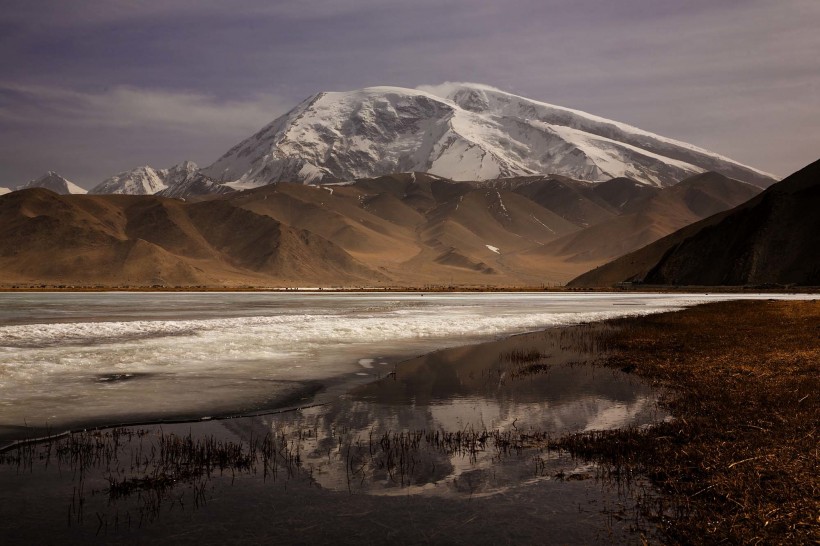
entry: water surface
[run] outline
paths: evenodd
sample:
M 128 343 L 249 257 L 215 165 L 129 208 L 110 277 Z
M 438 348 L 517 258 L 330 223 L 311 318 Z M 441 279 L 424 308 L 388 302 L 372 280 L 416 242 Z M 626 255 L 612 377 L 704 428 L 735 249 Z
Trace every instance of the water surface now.
M 162 293 L 0 293 L 0 439 L 18 438 L 37 430 L 174 418 L 194 418 L 251 412 L 330 401 L 354 386 L 387 374 L 397 360 L 437 349 L 553 326 L 678 308 L 705 301 L 753 296 L 574 293 L 497 293 L 475 294 L 367 293 Z

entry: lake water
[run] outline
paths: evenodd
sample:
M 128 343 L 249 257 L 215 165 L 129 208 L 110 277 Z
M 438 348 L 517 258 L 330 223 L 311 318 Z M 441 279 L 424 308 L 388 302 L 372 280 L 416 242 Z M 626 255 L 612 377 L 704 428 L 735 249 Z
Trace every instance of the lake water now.
M 8 293 L 0 294 L 0 440 L 10 440 L 45 430 L 59 431 L 72 427 L 167 419 L 198 418 L 247 413 L 326 402 L 359 385 L 389 374 L 397 360 L 439 349 L 548 327 L 673 309 L 708 301 L 742 298 L 784 298 L 804 296 L 607 293 L 514 293 L 442 294 L 400 293 Z
M 652 524 L 638 518 L 635 496 L 656 494 L 646 481 L 630 475 L 616 480 L 594 464 L 550 447 L 549 439 L 577 432 L 650 425 L 668 417 L 657 401 L 663 393 L 627 371 L 594 365 L 607 357 L 607 341 L 618 326 L 593 322 L 568 328 L 547 328 L 619 316 L 644 314 L 742 295 L 692 295 L 535 293 L 529 294 L 172 293 L 52 294 L 0 294 L 0 421 L 4 442 L 43 432 L 47 422 L 53 432 L 84 425 L 189 418 L 196 422 L 158 424 L 75 433 L 37 444 L 19 443 L 0 453 L 0 535 L 10 543 L 165 543 L 272 543 L 341 544 L 395 543 L 640 544 L 644 535 L 652 539 Z M 245 414 L 298 406 L 303 409 L 220 420 L 199 420 L 205 416 Z

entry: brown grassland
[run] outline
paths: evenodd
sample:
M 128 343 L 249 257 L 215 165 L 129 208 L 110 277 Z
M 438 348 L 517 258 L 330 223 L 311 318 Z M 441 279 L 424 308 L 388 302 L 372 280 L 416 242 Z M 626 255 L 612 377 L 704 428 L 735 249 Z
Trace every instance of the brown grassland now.
M 611 340 L 614 353 L 608 364 L 637 374 L 668 389 L 664 402 L 674 419 L 653 428 L 573 435 L 560 440 L 560 444 L 580 456 L 596 459 L 615 476 L 647 475 L 662 494 L 645 496 L 641 504 L 645 516 L 657 521 L 666 540 L 673 543 L 772 543 L 789 544 L 820 543 L 820 334 L 820 302 L 742 301 L 702 305 L 674 313 L 620 320 Z

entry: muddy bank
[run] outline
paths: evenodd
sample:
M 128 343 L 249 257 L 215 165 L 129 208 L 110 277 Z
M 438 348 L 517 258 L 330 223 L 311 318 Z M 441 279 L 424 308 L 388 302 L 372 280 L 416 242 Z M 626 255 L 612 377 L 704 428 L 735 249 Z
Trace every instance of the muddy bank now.
M 708 304 L 677 312 L 612 322 L 611 351 L 605 365 L 626 370 L 668 389 L 663 403 L 675 420 L 647 429 L 632 429 L 568 436 L 555 445 L 599 462 L 614 475 L 643 474 L 664 493 L 642 499 L 641 513 L 658 524 L 666 541 L 685 543 L 770 543 L 793 544 L 816 543 L 820 537 L 820 429 L 820 306 L 819 302 L 742 301 Z

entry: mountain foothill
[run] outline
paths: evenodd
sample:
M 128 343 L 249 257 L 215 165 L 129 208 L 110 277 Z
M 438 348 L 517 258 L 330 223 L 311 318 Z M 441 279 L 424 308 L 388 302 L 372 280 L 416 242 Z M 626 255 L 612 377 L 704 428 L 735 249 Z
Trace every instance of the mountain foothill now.
M 457 182 L 424 173 L 404 173 L 347 182 L 316 185 L 281 182 L 193 201 L 152 195 L 60 195 L 44 188 L 23 189 L 0 197 L 0 277 L 5 285 L 128 286 L 417 286 L 440 285 L 479 286 L 539 286 L 563 283 L 577 275 L 698 220 L 715 211 L 722 211 L 744 202 L 761 190 L 753 186 L 712 173 L 695 176 L 669 188 L 648 187 L 623 178 L 595 184 L 562 177 L 521 177 L 478 182 Z

